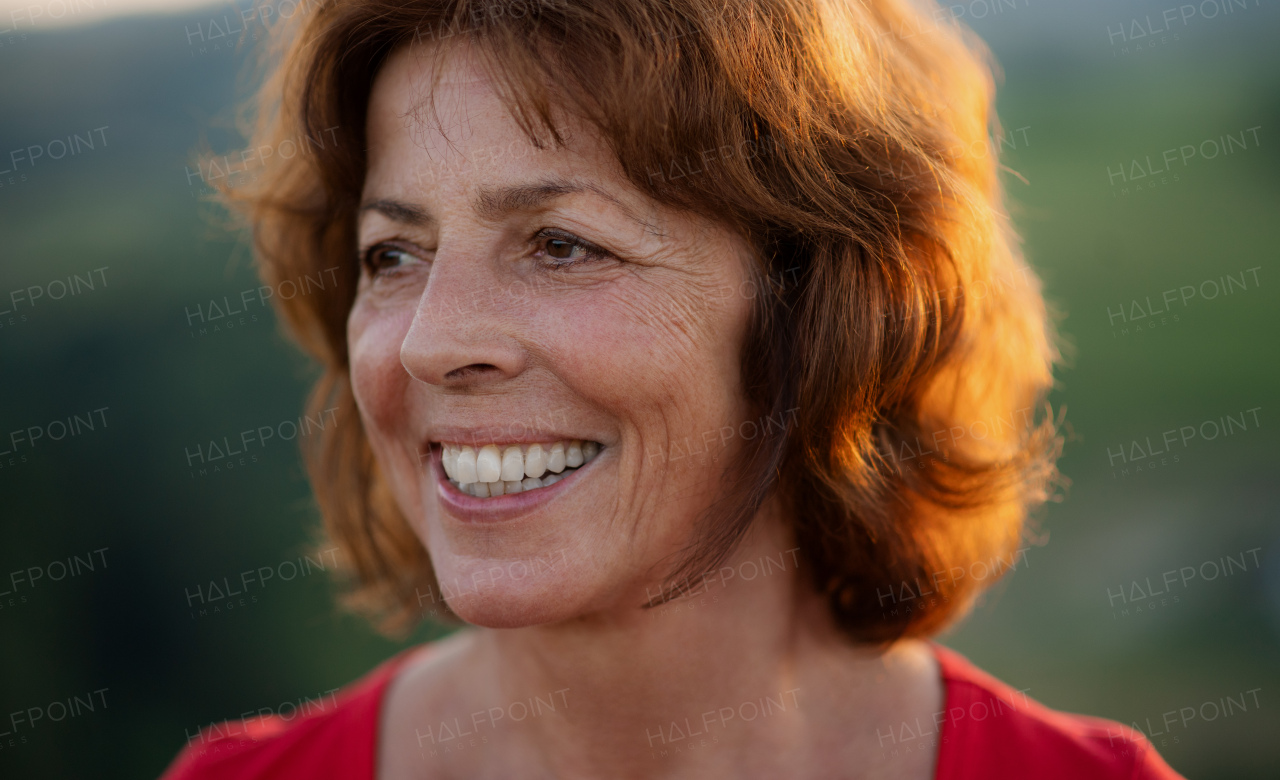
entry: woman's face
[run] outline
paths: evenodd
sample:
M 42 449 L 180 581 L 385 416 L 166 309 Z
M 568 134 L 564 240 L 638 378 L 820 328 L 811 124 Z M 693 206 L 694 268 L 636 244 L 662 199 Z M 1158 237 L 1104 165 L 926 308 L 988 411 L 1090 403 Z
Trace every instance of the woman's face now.
M 449 606 L 468 622 L 493 627 L 531 626 L 639 604 L 657 593 L 658 581 L 689 539 L 694 522 L 714 504 L 744 411 L 738 361 L 750 311 L 749 251 L 742 241 L 721 226 L 660 206 L 627 182 L 606 146 L 584 124 L 563 118 L 568 148 L 537 150 L 510 117 L 473 53 L 461 47 L 446 52 L 432 110 L 427 102 L 431 63 L 424 48 L 401 49 L 384 67 L 373 86 L 368 119 L 368 169 L 357 226 L 363 273 L 348 324 L 352 383 L 367 435 L 398 504 L 429 552 Z

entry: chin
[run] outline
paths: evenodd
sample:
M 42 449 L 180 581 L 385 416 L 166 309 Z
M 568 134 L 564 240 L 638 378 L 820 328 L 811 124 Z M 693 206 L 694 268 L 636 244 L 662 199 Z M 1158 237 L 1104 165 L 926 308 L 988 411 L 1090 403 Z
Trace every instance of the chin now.
M 479 593 L 462 593 L 446 599 L 449 608 L 462 620 L 469 624 L 481 627 L 511 629 L 558 623 L 578 617 L 582 614 L 582 610 L 575 600 L 566 599 L 563 595 L 543 589 L 533 590 L 522 588 L 495 588 L 490 591 Z
M 453 613 L 469 624 L 489 628 L 518 628 L 560 622 L 578 617 L 588 611 L 590 598 L 581 586 L 583 572 L 570 570 L 575 557 L 565 550 L 551 554 L 518 558 L 434 556 L 438 562 L 436 576 L 438 592 Z

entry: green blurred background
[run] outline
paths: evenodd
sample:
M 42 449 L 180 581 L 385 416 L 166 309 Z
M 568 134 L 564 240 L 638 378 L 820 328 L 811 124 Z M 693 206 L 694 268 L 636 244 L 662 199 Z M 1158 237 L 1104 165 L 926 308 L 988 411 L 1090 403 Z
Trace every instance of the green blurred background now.
M 188 605 L 196 589 L 248 569 L 294 562 L 313 538 L 318 520 L 293 442 L 269 441 L 254 463 L 202 477 L 188 469 L 187 452 L 201 442 L 296 418 L 313 370 L 280 334 L 273 316 L 255 303 L 234 327 L 198 334 L 187 313 L 257 287 L 243 242 L 221 231 L 202 184 L 185 170 L 199 142 L 227 152 L 243 144 L 229 129 L 229 109 L 248 93 L 247 50 L 189 40 L 192 29 L 245 7 L 226 4 L 164 16 L 130 16 L 65 27 L 0 23 L 0 131 L 0 195 L 0 454 L 0 537 L 0 624 L 0 735 L 0 777 L 155 777 L 197 727 L 263 707 L 315 698 L 353 679 L 400 648 L 334 607 L 332 584 L 322 572 L 257 588 L 246 606 L 201 617 Z M 1172 2 L 979 1 L 952 10 L 988 41 L 1005 71 L 1000 105 L 1014 217 L 1073 349 L 1052 402 L 1065 407 L 1072 436 L 1061 465 L 1074 484 L 1040 516 L 1041 542 L 964 624 L 943 639 L 989 671 L 1053 707 L 1114 718 L 1147 732 L 1170 764 L 1190 778 L 1280 777 L 1280 493 L 1277 410 L 1280 399 L 1280 134 L 1280 15 L 1272 2 L 1211 0 L 1159 33 Z M 1173 429 L 1250 411 L 1244 431 L 1175 444 L 1159 468 L 1122 472 L 1114 454 Z M 12 151 L 91 131 L 99 143 L 58 160 L 11 161 Z M 76 416 L 97 421 L 73 437 L 11 443 L 10 432 Z M 99 705 L 62 720 L 11 723 L 10 713 L 76 697 Z M 1247 710 L 1165 726 L 1164 713 L 1247 694 Z M 1120 322 L 1162 295 L 1190 284 L 1197 296 L 1144 319 Z M 1189 565 L 1198 575 L 1152 600 L 1124 601 Z M 1199 151 L 1162 174 L 1125 180 L 1188 144 Z M 1212 159 L 1204 141 L 1228 134 L 1248 142 Z M 1203 284 L 1229 274 L 1246 283 L 1215 299 Z M 1211 581 L 1205 564 L 1227 556 L 1247 564 Z M 96 565 L 54 582 L 61 561 L 77 556 Z M 79 292 L 53 301 L 61 281 L 77 275 Z

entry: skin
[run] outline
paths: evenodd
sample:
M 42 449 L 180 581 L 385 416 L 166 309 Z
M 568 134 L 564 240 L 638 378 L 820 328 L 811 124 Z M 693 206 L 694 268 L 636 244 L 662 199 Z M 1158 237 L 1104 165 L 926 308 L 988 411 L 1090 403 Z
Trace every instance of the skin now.
M 853 645 L 835 630 L 823 603 L 806 585 L 782 509 L 768 502 L 729 561 L 735 576 L 712 579 L 699 594 L 645 610 L 696 521 L 717 499 L 724 466 L 741 440 L 699 437 L 746 419 L 737 361 L 752 302 L 737 293 L 750 268 L 750 249 L 726 228 L 651 202 L 623 177 L 617 162 L 591 128 L 564 114 L 558 121 L 570 139 L 566 148 L 536 149 L 508 114 L 473 50 L 456 46 L 447 49 L 405 48 L 393 55 L 375 81 L 368 118 L 369 163 L 359 224 L 360 250 L 378 260 L 376 273 L 366 266 L 348 324 L 352 382 L 366 431 L 399 505 L 428 551 L 454 611 L 473 626 L 415 655 L 398 673 L 383 704 L 378 753 L 378 778 L 932 777 L 936 747 L 887 756 L 878 736 L 906 721 L 928 723 L 943 706 L 939 673 L 927 646 L 905 641 L 882 653 Z M 433 442 L 501 441 L 515 430 L 545 442 L 578 437 L 604 445 L 597 458 L 550 500 L 501 522 L 474 522 L 453 513 L 424 454 Z M 684 730 L 686 717 L 697 737 L 667 742 L 673 720 Z M 534 696 L 556 708 L 515 720 Z M 542 197 L 503 202 L 502 193 L 520 187 Z M 456 719 L 467 736 L 450 740 L 439 730 Z M 771 707 L 768 716 L 748 720 L 750 703 Z M 747 577 L 766 558 L 774 562 L 767 576 Z M 704 455 L 681 457 L 687 436 Z M 573 241 L 579 239 L 608 251 L 597 257 Z M 428 107 L 433 67 L 441 73 Z

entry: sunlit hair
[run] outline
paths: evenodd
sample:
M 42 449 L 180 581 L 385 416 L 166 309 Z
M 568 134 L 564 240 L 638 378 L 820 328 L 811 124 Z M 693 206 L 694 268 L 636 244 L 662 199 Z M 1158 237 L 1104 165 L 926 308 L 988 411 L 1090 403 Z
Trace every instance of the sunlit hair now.
M 306 440 L 310 474 L 329 534 L 345 553 L 353 603 L 374 613 L 389 631 L 411 624 L 438 590 L 427 552 L 396 507 L 361 426 L 350 383 L 345 323 L 357 289 L 356 213 L 366 169 L 364 128 L 371 83 L 390 53 L 403 45 L 470 43 L 485 58 L 520 126 L 540 149 L 563 142 L 551 118 L 565 109 L 599 132 L 636 188 L 661 203 L 695 212 L 735 229 L 756 249 L 754 316 L 742 359 L 747 397 L 763 425 L 744 445 L 715 513 L 700 521 L 687 551 L 664 565 L 665 594 L 675 595 L 731 553 L 763 501 L 775 492 L 792 519 L 804 570 L 847 635 L 866 643 L 933 634 L 959 615 L 1014 561 L 1027 513 L 1053 490 L 1060 442 L 1044 402 L 1057 352 L 1037 280 L 1020 256 L 998 177 L 999 128 L 992 113 L 993 77 L 981 44 L 957 26 L 938 22 L 934 3 L 903 0 L 332 0 L 308 3 L 282 34 L 276 68 L 260 92 L 253 145 L 262 148 L 300 137 L 336 139 L 272 167 L 225 195 L 252 225 L 263 278 L 270 284 L 339 267 L 339 284 L 278 304 L 291 332 L 325 369 L 310 401 L 312 413 L 337 406 L 339 423 Z

